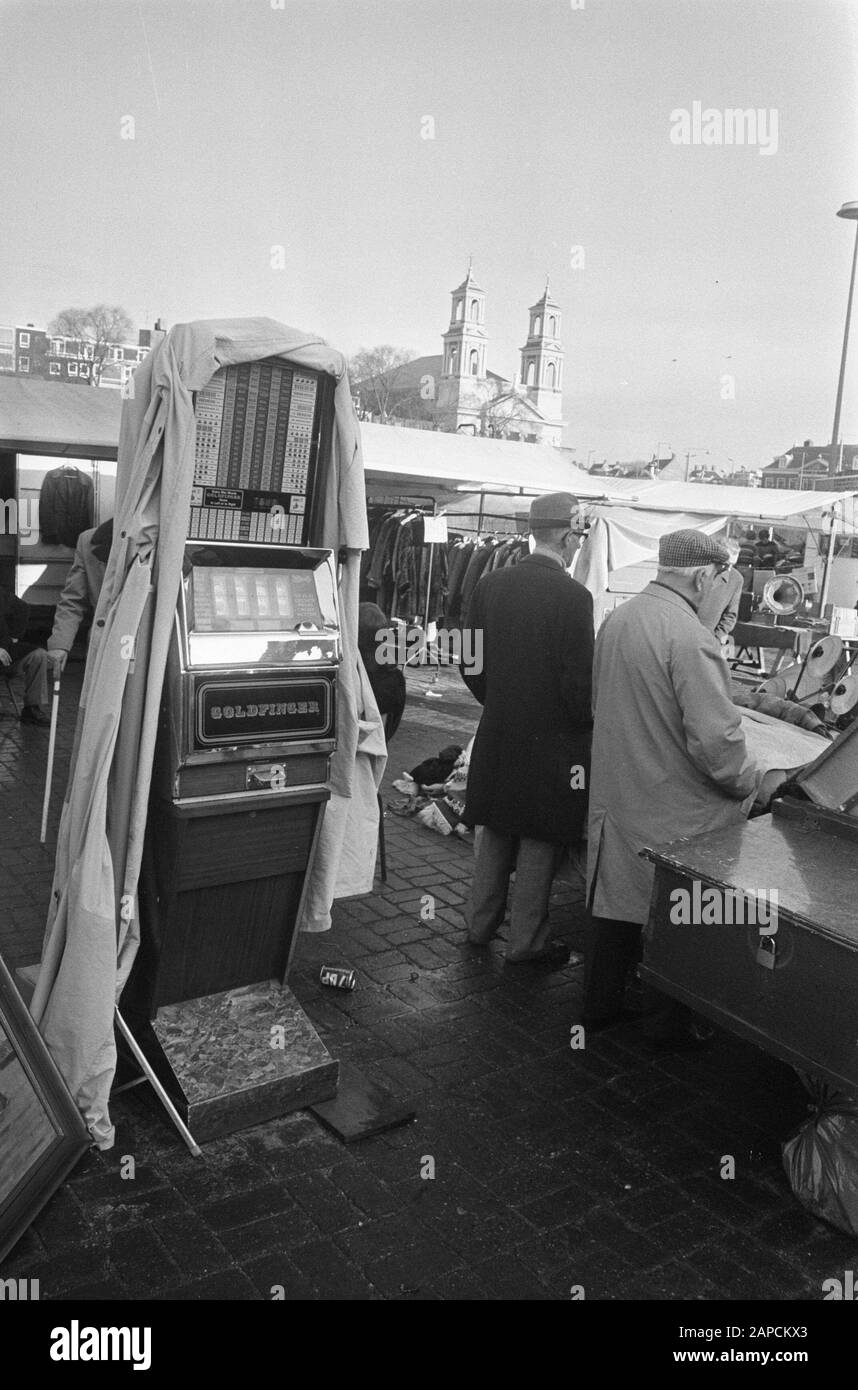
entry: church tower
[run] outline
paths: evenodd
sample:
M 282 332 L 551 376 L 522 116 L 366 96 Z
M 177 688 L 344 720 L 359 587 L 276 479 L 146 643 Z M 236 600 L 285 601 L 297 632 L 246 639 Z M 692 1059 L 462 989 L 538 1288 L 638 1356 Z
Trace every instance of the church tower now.
M 560 425 L 562 421 L 562 383 L 564 354 L 560 342 L 561 317 L 559 307 L 550 294 L 548 279 L 542 298 L 529 309 L 530 322 L 527 342 L 521 350 L 521 380 L 528 398 L 546 420 Z
M 439 422 L 443 429 L 453 431 L 463 428 L 478 434 L 481 408 L 489 393 L 486 360 L 487 337 L 485 327 L 485 292 L 475 283 L 470 262 L 465 280 L 452 292 L 451 316 L 449 326 L 443 335 L 443 355 L 437 403 Z

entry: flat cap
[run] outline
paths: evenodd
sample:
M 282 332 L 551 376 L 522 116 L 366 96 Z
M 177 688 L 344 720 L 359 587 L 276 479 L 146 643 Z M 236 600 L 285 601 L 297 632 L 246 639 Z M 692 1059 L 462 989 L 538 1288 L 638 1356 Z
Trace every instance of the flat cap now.
M 530 527 L 547 528 L 571 525 L 573 514 L 578 510 L 578 499 L 571 494 L 564 492 L 557 492 L 539 496 L 533 500 L 530 507 L 529 520 Z
M 692 568 L 715 564 L 729 564 L 730 555 L 726 545 L 723 541 L 695 529 L 685 529 L 662 535 L 660 539 L 658 556 L 660 565 L 681 568 Z

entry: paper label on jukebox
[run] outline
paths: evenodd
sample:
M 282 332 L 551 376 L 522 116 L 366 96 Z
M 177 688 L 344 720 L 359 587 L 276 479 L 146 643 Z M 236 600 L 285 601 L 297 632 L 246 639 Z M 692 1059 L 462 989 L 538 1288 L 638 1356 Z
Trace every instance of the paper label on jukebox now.
M 317 680 L 298 680 L 287 682 L 268 682 L 252 680 L 227 683 L 203 681 L 196 688 L 196 739 L 199 746 L 208 747 L 230 744 L 253 743 L 329 735 L 331 727 L 331 688 L 328 682 Z

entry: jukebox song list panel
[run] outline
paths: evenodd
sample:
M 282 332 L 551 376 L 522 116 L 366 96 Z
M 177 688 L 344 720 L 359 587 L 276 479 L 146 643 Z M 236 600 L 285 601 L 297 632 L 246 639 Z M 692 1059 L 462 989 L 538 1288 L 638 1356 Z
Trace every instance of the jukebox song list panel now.
M 318 382 L 316 377 L 273 360 L 241 364 L 220 369 L 196 398 L 196 451 L 189 538 L 291 544 L 301 544 L 311 488 L 311 457 Z

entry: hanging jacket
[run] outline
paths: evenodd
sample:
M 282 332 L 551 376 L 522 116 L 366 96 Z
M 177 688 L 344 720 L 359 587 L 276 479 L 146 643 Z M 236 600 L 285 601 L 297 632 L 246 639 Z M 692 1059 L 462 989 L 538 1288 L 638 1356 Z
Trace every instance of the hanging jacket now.
M 42 484 L 39 501 L 39 523 L 42 540 L 48 544 L 59 544 L 73 548 L 82 532 L 92 526 L 93 520 L 94 489 L 92 479 L 75 466 L 66 466 L 49 471 Z

